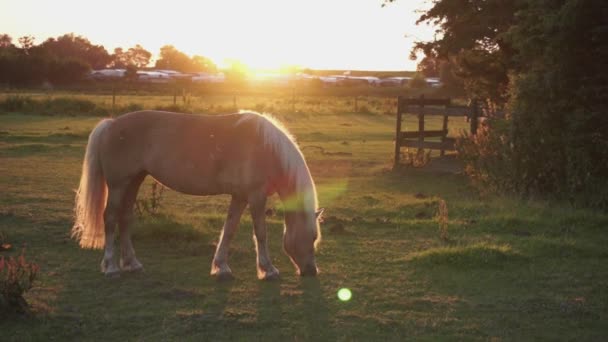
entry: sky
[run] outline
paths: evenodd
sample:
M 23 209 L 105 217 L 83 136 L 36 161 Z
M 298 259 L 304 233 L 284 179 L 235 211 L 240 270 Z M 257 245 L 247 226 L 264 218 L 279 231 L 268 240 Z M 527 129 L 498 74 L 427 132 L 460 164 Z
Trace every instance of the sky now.
M 133 0 L 106 0 L 102 1 L 72 0 L 0 0 L 0 33 L 8 33 L 16 44 L 18 36 L 34 35 L 36 45 L 49 38 L 72 32 L 87 38 L 94 44 L 102 45 L 111 53 L 115 47 L 129 48 L 138 43 L 155 55 L 159 53 L 160 47 L 169 44 L 190 55 L 196 54 L 208 57 L 221 66 L 231 59 L 239 60 L 253 68 L 277 68 L 290 65 L 317 69 L 366 70 L 415 70 L 416 62 L 408 59 L 411 44 L 417 40 L 429 40 L 433 38 L 434 28 L 415 24 L 419 14 L 414 11 L 430 7 L 429 0 L 400 0 L 382 8 L 382 0 L 201 0 L 197 1 L 175 0 L 160 2 Z

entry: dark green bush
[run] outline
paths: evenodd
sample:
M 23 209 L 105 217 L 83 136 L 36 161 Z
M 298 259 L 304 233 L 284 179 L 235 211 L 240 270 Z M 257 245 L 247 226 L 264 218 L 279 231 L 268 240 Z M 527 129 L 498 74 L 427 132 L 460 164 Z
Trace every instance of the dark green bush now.
M 467 164 L 467 171 L 476 182 L 484 184 L 484 188 L 508 189 L 526 195 L 542 195 L 567 200 L 574 204 L 608 209 L 608 102 L 606 98 L 608 89 L 608 30 L 606 24 L 606 6 L 601 2 L 586 0 L 567 0 L 558 2 L 528 2 L 527 6 L 518 12 L 517 21 L 504 36 L 516 52 L 512 61 L 513 76 L 510 83 L 510 117 L 504 120 L 490 120 L 476 137 L 465 137 L 460 144 L 461 153 Z M 541 12 L 544 20 L 537 20 Z
M 106 115 L 110 111 L 106 108 L 100 107 L 92 101 L 83 99 L 67 98 L 60 97 L 58 98 L 52 98 L 36 99 L 25 96 L 16 95 L 7 97 L 2 101 L 0 101 L 0 111 L 5 112 L 14 112 L 26 114 L 57 115 L 83 116 L 96 115 Z

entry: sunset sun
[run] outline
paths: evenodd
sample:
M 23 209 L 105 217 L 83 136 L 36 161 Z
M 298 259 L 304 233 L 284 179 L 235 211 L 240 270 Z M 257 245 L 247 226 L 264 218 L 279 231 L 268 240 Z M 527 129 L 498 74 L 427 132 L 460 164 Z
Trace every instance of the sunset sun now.
M 39 43 L 48 38 L 71 32 L 87 37 L 91 42 L 102 45 L 110 52 L 116 47 L 127 48 L 139 44 L 153 53 L 153 61 L 161 46 L 169 44 L 190 55 L 201 55 L 209 58 L 219 65 L 224 65 L 231 60 L 238 60 L 253 69 L 275 69 L 290 65 L 321 69 L 386 70 L 415 70 L 415 63 L 407 58 L 413 40 L 432 36 L 432 28 L 414 25 L 417 15 L 414 11 L 425 6 L 423 1 L 403 1 L 392 5 L 390 10 L 381 7 L 382 1 L 353 2 L 344 0 L 334 1 L 286 1 L 270 0 L 266 1 L 194 2 L 178 0 L 161 9 L 144 2 L 110 0 L 95 8 L 84 9 L 79 1 L 65 0 L 50 2 L 24 0 L 5 3 L 0 14 L 0 21 L 14 38 L 30 34 Z M 19 17 L 20 13 L 28 13 L 27 17 Z

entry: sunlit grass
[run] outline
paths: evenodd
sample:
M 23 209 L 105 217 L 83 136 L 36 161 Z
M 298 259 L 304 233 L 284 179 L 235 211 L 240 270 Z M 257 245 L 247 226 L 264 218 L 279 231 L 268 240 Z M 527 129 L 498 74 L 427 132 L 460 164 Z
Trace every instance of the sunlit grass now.
M 33 305 L 35 316 L 30 318 L 0 316 L 1 340 L 86 340 L 109 339 L 162 340 L 391 340 L 412 339 L 439 340 L 515 340 L 548 339 L 602 340 L 608 333 L 604 320 L 608 297 L 604 289 L 608 284 L 606 214 L 571 207 L 563 204 L 480 195 L 472 190 L 463 175 L 410 169 L 391 173 L 395 117 L 380 112 L 352 113 L 342 98 L 333 103 L 321 103 L 321 110 L 295 113 L 276 111 L 298 139 L 316 182 L 321 206 L 326 207 L 322 241 L 317 256 L 321 273 L 317 279 L 300 279 L 282 250 L 281 205 L 275 195 L 268 204 L 280 210 L 268 219 L 271 257 L 283 276 L 278 283 L 259 282 L 256 276 L 251 220 L 246 213 L 231 248 L 230 264 L 237 280 L 219 285 L 209 275 L 210 263 L 229 202 L 228 196 L 193 197 L 166 190 L 158 216 L 139 217 L 134 228 L 134 245 L 145 272 L 106 280 L 99 271 L 100 251 L 79 249 L 69 237 L 74 191 L 77 186 L 87 134 L 100 118 L 8 114 L 0 115 L 0 231 L 8 236 L 16 254 L 24 248 L 28 257 L 42 265 L 40 280 L 26 298 Z M 444 200 L 449 208 L 447 239 L 441 239 L 437 216 L 439 199 Z M 166 105 L 166 98 L 132 97 L 131 102 Z M 352 296 L 347 302 L 337 298 L 340 289 L 350 289 Z M 267 98 L 251 99 L 252 105 L 274 103 Z M 467 122 L 453 121 L 453 128 L 466 127 Z M 441 124 L 432 117 L 429 126 Z M 147 196 L 145 185 L 139 196 Z M 220 104 L 229 106 L 230 98 Z

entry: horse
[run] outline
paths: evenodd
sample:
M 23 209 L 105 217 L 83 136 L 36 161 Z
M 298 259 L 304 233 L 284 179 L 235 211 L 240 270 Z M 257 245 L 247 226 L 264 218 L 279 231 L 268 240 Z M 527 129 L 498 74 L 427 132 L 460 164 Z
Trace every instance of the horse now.
M 186 114 L 157 111 L 139 111 L 101 120 L 89 135 L 79 186 L 76 193 L 72 234 L 82 248 L 97 249 L 105 248 L 100 270 L 107 276 L 115 276 L 123 272 L 141 271 L 144 267 L 136 258 L 129 230 L 133 217 L 133 208 L 140 185 L 148 175 L 165 186 L 181 193 L 204 196 L 222 194 L 231 194 L 231 201 L 212 262 L 210 274 L 220 279 L 234 278 L 228 263 L 229 245 L 237 230 L 242 213 L 248 205 L 253 222 L 258 278 L 262 280 L 279 279 L 279 270 L 272 264 L 268 249 L 265 208 L 268 197 L 277 193 L 285 208 L 284 218 L 283 247 L 300 276 L 316 276 L 318 272 L 314 254 L 321 239 L 319 223 L 323 209 L 319 209 L 315 185 L 304 157 L 294 138 L 283 125 L 271 116 L 248 112 L 220 115 Z M 120 263 L 115 259 L 114 236 L 117 225 L 120 235 Z

